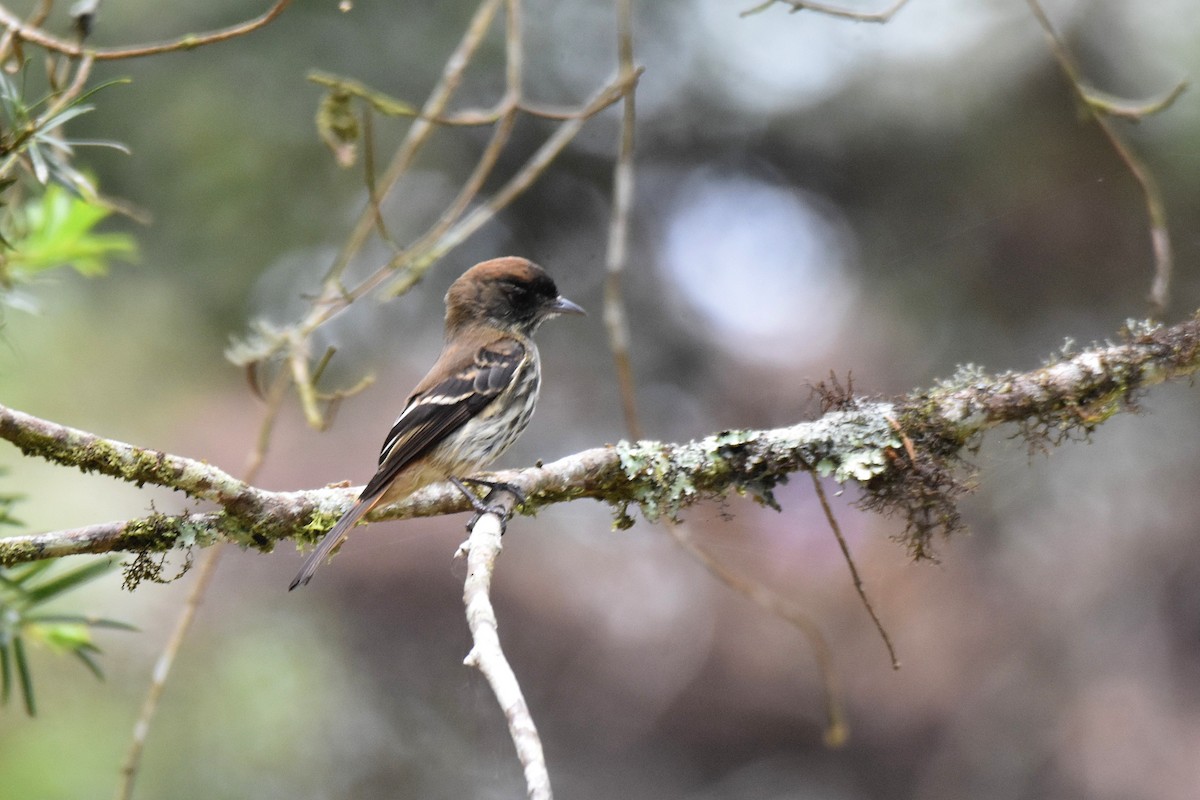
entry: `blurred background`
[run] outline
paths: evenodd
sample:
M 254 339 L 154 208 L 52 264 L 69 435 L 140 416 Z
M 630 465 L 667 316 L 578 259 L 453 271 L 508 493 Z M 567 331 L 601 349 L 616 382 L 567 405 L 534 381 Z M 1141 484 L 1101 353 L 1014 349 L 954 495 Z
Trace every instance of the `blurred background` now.
M 893 672 L 804 476 L 778 491 L 782 514 L 737 497 L 688 510 L 688 532 L 725 564 L 800 603 L 830 637 L 851 731 L 844 749 L 824 747 L 821 685 L 810 649 L 791 629 L 716 582 L 656 526 L 612 532 L 610 509 L 585 500 L 511 524 L 493 590 L 504 642 L 538 724 L 557 794 L 564 799 L 1193 798 L 1200 781 L 1200 451 L 1195 445 L 1200 391 L 1183 383 L 1156 389 L 1092 437 L 1039 456 L 998 430 L 974 457 L 980 489 L 962 504 L 971 535 L 940 544 L 940 564 L 913 564 L 891 539 L 902 523 L 856 512 L 849 486 L 835 508 L 903 667 Z M 1033 368 L 1064 344 L 1112 337 L 1126 319 L 1144 317 L 1153 264 L 1142 196 L 1129 172 L 1078 107 L 1025 3 L 915 0 L 882 27 L 775 8 L 741 19 L 751 0 L 658 0 L 637 4 L 637 185 L 626 293 L 642 423 L 652 439 L 692 439 L 723 428 L 779 426 L 816 414 L 808 386 L 833 372 L 865 393 L 889 395 L 928 385 L 969 361 L 993 371 Z M 103 189 L 151 213 L 151 226 L 113 222 L 139 239 L 142 260 L 95 281 L 64 272 L 32 288 L 39 314 L 5 313 L 0 362 L 2 401 L 31 414 L 242 471 L 263 410 L 222 351 L 255 320 L 295 321 L 365 203 L 361 170 L 341 171 L 315 136 L 312 68 L 343 74 L 416 104 L 423 101 L 474 9 L 473 3 L 358 2 L 346 13 L 330 0 L 301 0 L 259 34 L 195 52 L 98 66 L 96 80 L 131 76 L 133 84 L 104 90 L 71 134 L 125 141 L 133 154 L 85 153 Z M 461 605 L 463 517 L 371 525 L 302 593 L 285 591 L 301 559 L 289 543 L 270 556 L 229 548 L 169 683 L 145 753 L 138 798 L 519 798 L 525 790 L 504 722 L 481 676 L 460 664 L 470 645 Z M 322 329 L 318 346 L 338 345 L 327 385 L 347 387 L 369 372 L 376 384 L 343 404 L 330 432 L 313 433 L 289 401 L 258 483 L 275 490 L 364 481 L 401 400 L 437 355 L 444 288 L 470 263 L 513 253 L 538 260 L 592 316 L 553 322 L 540 335 L 546 380 L 535 422 L 501 466 L 547 460 L 625 436 L 603 324 L 601 289 L 619 111 L 599 116 L 531 190 L 397 301 L 363 301 Z M 46 650 L 31 653 L 41 713 L 32 721 L 12 702 L 0 715 L 0 799 L 110 797 L 151 670 L 195 576 L 122 593 L 116 573 L 64 599 L 64 607 L 130 620 L 142 633 L 100 632 L 106 683 Z M 1045 2 L 1093 86 L 1135 99 L 1156 95 L 1200 71 L 1200 7 L 1190 0 Z M 1200 306 L 1200 94 L 1190 91 L 1169 112 L 1120 129 L 1162 184 L 1177 265 L 1169 322 Z M 542 103 L 578 104 L 616 70 L 614 10 L 591 0 L 528 0 L 526 91 Z M 15 511 L 33 532 L 191 508 L 181 497 L 23 459 L 1 446 L 2 490 L 27 495 Z M 399 239 L 418 234 L 451 199 L 488 139 L 486 128 L 440 132 L 384 212 Z M 259 13 L 262 2 L 106 3 L 94 43 L 123 45 L 209 29 Z M 502 42 L 497 25 L 454 107 L 490 106 L 502 85 Z M 553 131 L 551 123 L 522 119 L 498 169 L 505 178 Z M 375 128 L 382 161 L 408 123 L 380 120 Z M 386 257 L 369 246 L 351 269 L 364 276 Z M 65 4 L 47 25 L 66 31 Z

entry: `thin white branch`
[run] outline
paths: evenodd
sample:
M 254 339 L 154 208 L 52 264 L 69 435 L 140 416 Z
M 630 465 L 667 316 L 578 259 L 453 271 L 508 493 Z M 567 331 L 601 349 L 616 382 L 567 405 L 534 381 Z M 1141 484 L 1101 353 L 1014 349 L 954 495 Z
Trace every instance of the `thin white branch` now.
M 490 598 L 490 587 L 496 560 L 502 548 L 503 521 L 498 513 L 482 514 L 472 528 L 468 541 L 461 545 L 458 556 L 466 555 L 468 568 L 464 588 L 464 599 L 467 621 L 472 634 L 473 646 L 463 663 L 480 670 L 487 680 L 507 721 L 509 731 L 523 768 L 529 800 L 552 800 L 552 791 L 542 746 L 537 730 L 515 675 L 504 654 L 499 640 L 497 619 Z

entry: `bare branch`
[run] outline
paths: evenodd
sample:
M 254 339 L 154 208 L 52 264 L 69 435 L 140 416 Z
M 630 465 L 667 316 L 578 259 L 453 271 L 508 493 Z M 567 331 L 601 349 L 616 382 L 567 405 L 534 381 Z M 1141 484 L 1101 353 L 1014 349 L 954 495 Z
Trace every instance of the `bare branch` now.
M 501 0 L 482 0 L 467 27 L 458 45 L 447 60 L 442 73 L 421 110 L 421 114 L 410 128 L 382 176 L 376 181 L 378 199 L 386 196 L 412 165 L 418 153 L 437 127 L 431 120 L 441 116 L 460 85 L 464 72 L 487 33 L 501 4 Z M 323 295 L 314 305 L 312 314 L 302 324 L 302 330 L 313 330 L 346 305 L 347 297 L 342 285 L 342 277 L 351 260 L 362 248 L 375 224 L 372 208 L 369 202 L 364 209 L 326 277 Z
M 586 121 L 617 101 L 635 85 L 641 70 L 628 77 L 619 76 L 601 89 L 588 101 L 578 115 L 564 120 L 558 128 L 510 179 L 489 198 L 456 222 L 435 240 L 423 241 L 392 260 L 377 274 L 381 279 L 398 272 L 387 289 L 389 295 L 403 292 L 424 274 L 430 266 L 493 218 L 534 183 L 582 129 Z M 370 280 L 364 287 L 371 285 Z
M 90 57 L 96 60 L 117 60 L 142 57 L 191 49 L 240 37 L 266 26 L 282 13 L 292 0 L 277 0 L 268 10 L 258 17 L 223 29 L 206 33 L 186 35 L 168 42 L 153 44 L 114 48 L 85 48 L 81 44 L 56 37 L 33 25 L 28 24 L 0 4 L 0 23 L 13 37 L 71 57 Z
M 1121 118 L 1131 122 L 1139 122 L 1146 117 L 1165 111 L 1176 101 L 1189 86 L 1189 82 L 1185 80 L 1180 82 L 1159 97 L 1141 101 L 1132 101 L 1106 93 L 1091 87 L 1081 87 L 1089 104 L 1108 116 Z
M 1124 342 L 1099 345 L 1029 372 L 989 375 L 972 368 L 929 390 L 889 402 L 843 397 L 837 409 L 817 419 L 771 430 L 726 431 L 686 443 L 626 442 L 584 451 L 542 466 L 494 474 L 526 495 L 525 511 L 584 497 L 602 500 L 618 509 L 618 525 L 632 522 L 625 511 L 635 505 L 649 521 L 673 517 L 692 503 L 736 491 L 771 500 L 771 490 L 781 479 L 810 465 L 820 475 L 860 484 L 865 509 L 904 515 L 913 552 L 924 556 L 931 536 L 956 530 L 954 498 L 965 489 L 955 474 L 960 451 L 988 429 L 1015 422 L 1034 445 L 1053 444 L 1088 433 L 1117 412 L 1132 410 L 1135 397 L 1148 387 L 1200 371 L 1200 319 L 1195 317 L 1171 327 L 1144 323 L 1123 332 Z M 294 492 L 270 492 L 249 486 L 202 462 L 110 441 L 0 406 L 0 435 L 29 454 L 88 471 L 100 471 L 129 482 L 162 485 L 219 503 L 223 509 L 209 514 L 156 515 L 74 531 L 0 539 L 0 566 L 69 554 L 119 550 L 141 552 L 212 543 L 220 537 L 267 551 L 278 541 L 303 535 L 306 539 L 328 530 L 355 498 L 357 489 L 331 488 Z M 470 506 L 446 484 L 423 489 L 401 503 L 371 514 L 373 520 L 463 512 Z

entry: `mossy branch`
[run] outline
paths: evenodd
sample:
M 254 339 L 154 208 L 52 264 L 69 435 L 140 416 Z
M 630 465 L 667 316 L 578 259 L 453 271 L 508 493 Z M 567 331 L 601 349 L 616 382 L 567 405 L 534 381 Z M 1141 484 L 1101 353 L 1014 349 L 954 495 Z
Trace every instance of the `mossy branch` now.
M 861 507 L 905 518 L 904 540 L 916 557 L 929 556 L 934 535 L 948 535 L 962 527 L 954 502 L 971 485 L 972 469 L 962 458 L 988 429 L 1007 423 L 1016 423 L 1034 448 L 1085 436 L 1115 413 L 1133 409 L 1136 397 L 1147 387 L 1200 370 L 1200 318 L 1173 325 L 1129 324 L 1118 341 L 1062 354 L 1035 371 L 990 375 L 970 366 L 931 389 L 888 402 L 859 398 L 836 384 L 817 386 L 827 410 L 820 418 L 777 429 L 726 431 L 686 443 L 626 442 L 583 451 L 545 465 L 495 474 L 527 495 L 525 514 L 568 499 L 593 498 L 614 506 L 617 526 L 633 524 L 628 510 L 635 506 L 650 521 L 673 516 L 692 503 L 738 491 L 774 507 L 773 488 L 795 472 L 808 470 L 862 487 Z M 166 486 L 221 507 L 212 513 L 157 514 L 80 529 L 0 539 L 0 564 L 7 565 L 70 554 L 130 551 L 143 554 L 228 540 L 267 552 L 283 539 L 312 540 L 330 528 L 357 495 L 357 489 L 337 487 L 291 492 L 270 492 L 254 488 L 203 462 L 111 441 L 0 406 L 0 435 L 27 454 L 86 471 L 96 471 L 133 483 Z M 370 518 L 395 519 L 469 511 L 463 496 L 447 485 L 434 485 Z

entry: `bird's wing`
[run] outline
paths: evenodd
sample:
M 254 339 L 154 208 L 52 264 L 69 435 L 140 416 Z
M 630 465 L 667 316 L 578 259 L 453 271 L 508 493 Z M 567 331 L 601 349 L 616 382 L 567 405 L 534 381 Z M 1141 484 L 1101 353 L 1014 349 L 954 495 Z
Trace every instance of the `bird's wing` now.
M 509 387 L 528 355 L 526 347 L 518 338 L 504 336 L 478 346 L 473 346 L 463 351 L 445 353 L 411 397 L 390 431 L 381 449 L 378 469 L 360 496 L 365 499 L 381 494 L 406 465 L 427 453 L 449 435 L 478 414 Z

